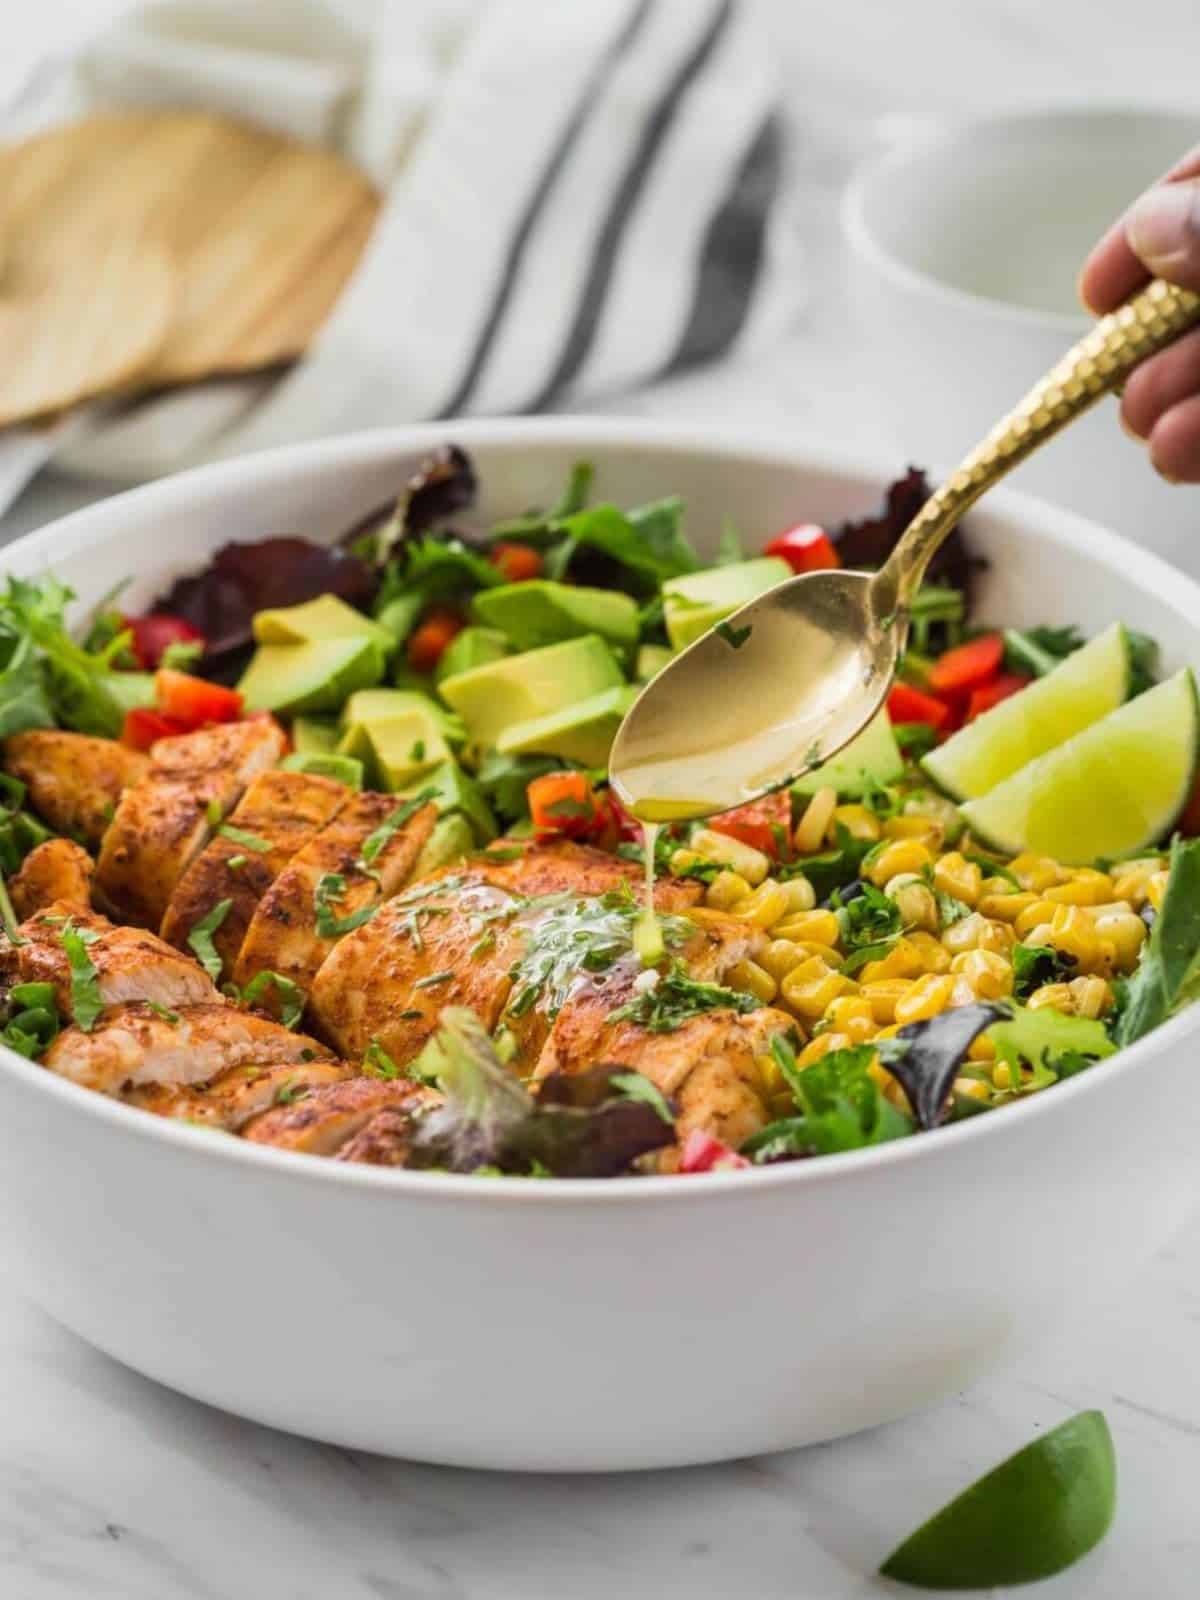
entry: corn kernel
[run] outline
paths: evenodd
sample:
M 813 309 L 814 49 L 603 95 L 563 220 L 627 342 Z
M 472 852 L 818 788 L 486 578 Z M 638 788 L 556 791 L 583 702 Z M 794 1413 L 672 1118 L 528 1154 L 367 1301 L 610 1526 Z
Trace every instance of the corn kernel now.
M 1015 942 L 1013 931 L 1006 923 L 989 919 L 974 911 L 970 915 L 953 924 L 942 932 L 941 939 L 942 945 L 954 955 L 972 949 L 984 949 L 1003 955 L 1008 953 Z
M 669 861 L 669 870 L 673 875 L 682 876 L 691 868 L 701 863 L 703 859 L 698 852 L 685 847 L 681 847 L 673 852 Z
M 829 1029 L 845 1034 L 856 1044 L 865 1042 L 875 1036 L 877 1025 L 870 1001 L 862 995 L 842 995 L 831 1002 L 823 1020 Z
M 877 843 L 881 836 L 880 822 L 876 815 L 863 805 L 855 803 L 838 805 L 833 812 L 829 827 L 835 831 L 838 825 L 844 827 L 853 838 L 861 842 Z
M 1002 1061 L 994 1067 L 992 1073 L 992 1080 L 996 1089 L 1006 1090 L 1013 1086 L 1012 1074 L 1009 1065 Z
M 1109 875 L 1091 868 L 1083 868 L 1075 871 L 1065 883 L 1049 886 L 1042 893 L 1044 899 L 1058 904 L 1082 906 L 1095 906 L 1112 900 L 1114 893 L 1113 880 Z
M 1104 979 L 1092 974 L 1072 979 L 1067 986 L 1071 996 L 1073 1010 L 1076 1015 L 1090 1019 L 1097 1019 L 1109 1011 L 1114 1003 L 1112 987 Z
M 950 970 L 953 974 L 960 976 L 971 986 L 975 1000 L 994 1000 L 1010 995 L 1013 991 L 1014 975 L 1012 966 L 1007 960 L 991 951 L 977 948 L 953 957 Z
M 1083 971 L 1107 968 L 1115 957 L 1115 947 L 1106 935 L 1104 940 L 1098 935 L 1093 915 L 1086 907 L 1061 903 L 1056 908 L 1050 922 L 1046 942 L 1059 951 L 1074 957 Z
M 753 888 L 765 880 L 770 870 L 769 857 L 738 839 L 711 829 L 697 829 L 690 839 L 691 846 L 702 858 L 729 868 L 739 875 Z
M 1114 883 L 1114 898 L 1131 904 L 1135 909 L 1146 903 L 1149 884 L 1154 875 L 1164 870 L 1164 863 L 1161 857 L 1146 857 L 1115 864 L 1111 871 Z
M 1016 892 L 1012 890 L 1011 885 L 1006 884 L 998 891 L 981 894 L 978 904 L 978 911 L 986 917 L 1010 923 L 1014 923 L 1020 914 L 1039 902 L 1038 896 L 1031 892 Z
M 1023 889 L 1039 893 L 1046 888 L 1064 881 L 1066 874 L 1057 862 L 1051 858 L 1039 856 L 1031 852 L 1023 852 L 1010 861 L 1009 869 L 1018 880 Z
M 829 1053 L 851 1047 L 851 1042 L 847 1035 L 831 1031 L 815 1036 L 797 1055 L 797 1066 L 805 1068 Z
M 1149 878 L 1146 888 L 1146 901 L 1156 912 L 1161 910 L 1166 891 L 1169 874 L 1165 869 L 1154 874 Z
M 1013 923 L 1014 932 L 1020 940 L 1032 943 L 1039 942 L 1030 937 L 1034 929 L 1050 921 L 1055 909 L 1054 903 L 1039 897 L 1033 903 L 1018 914 Z
M 984 1033 L 976 1035 L 968 1049 L 966 1058 L 974 1063 L 986 1063 L 994 1060 L 996 1055 L 996 1048 L 994 1042 Z
M 794 941 L 775 938 L 757 956 L 758 963 L 778 981 L 807 958 L 805 952 Z
M 928 974 L 933 973 L 938 974 L 948 972 L 951 966 L 951 957 L 937 936 L 927 931 L 917 929 L 907 935 L 908 942 L 921 960 L 923 973 Z
M 902 978 L 877 979 L 861 986 L 861 998 L 869 1004 L 874 1022 L 879 1025 L 892 1024 L 895 1019 L 895 1006 L 898 999 L 905 994 L 911 986 L 911 980 Z
M 813 909 L 816 904 L 816 895 L 811 883 L 805 876 L 799 875 L 788 880 L 782 886 L 788 895 L 788 909 L 792 914 Z
M 778 992 L 778 986 L 774 977 L 752 960 L 745 959 L 734 964 L 728 971 L 726 978 L 729 986 L 739 991 L 751 994 L 763 1003 L 768 1004 L 775 999 Z
M 910 979 L 922 976 L 926 972 L 925 959 L 920 948 L 914 941 L 914 936 L 901 936 L 880 959 L 865 964 L 860 973 L 860 982 L 871 983 L 886 979 Z
M 1073 1000 L 1069 986 L 1065 983 L 1060 982 L 1043 985 L 1033 992 L 1026 1003 L 1030 1010 L 1049 1008 L 1073 1015 Z
M 955 1093 L 963 1097 L 985 1101 L 988 1097 L 988 1090 L 986 1084 L 977 1079 L 959 1077 L 954 1080 L 953 1087 Z
M 907 993 L 896 1001 L 894 1013 L 896 1022 L 901 1025 L 928 1019 L 938 1015 L 949 1005 L 954 986 L 953 979 L 946 975 L 931 975 L 916 979 Z
M 883 892 L 897 905 L 902 922 L 906 927 L 937 931 L 940 925 L 937 902 L 931 888 L 915 873 L 902 873 L 888 880 Z
M 867 875 L 876 886 L 881 887 L 899 874 L 921 874 L 925 868 L 931 865 L 933 857 L 927 845 L 919 840 L 910 838 L 891 840 L 881 847 L 868 866 Z
M 945 831 L 943 824 L 933 817 L 916 815 L 901 815 L 887 819 L 881 827 L 883 836 L 894 841 L 910 841 L 922 844 L 932 853 L 939 851 L 944 843 Z
M 796 968 L 784 978 L 782 986 L 783 997 L 789 1007 L 803 1019 L 811 1022 L 820 1019 L 832 1001 L 842 995 L 858 992 L 858 985 L 850 979 L 826 967 L 815 959 Z
M 707 888 L 705 895 L 706 904 L 716 910 L 729 911 L 733 906 L 746 898 L 751 893 L 751 887 L 747 880 L 739 874 L 725 869 L 717 874 Z
M 1132 911 L 1123 909 L 1115 912 L 1105 912 L 1094 916 L 1095 932 L 1099 939 L 1110 941 L 1114 947 L 1115 963 L 1123 971 L 1131 971 L 1136 965 L 1148 933 L 1146 926 L 1141 917 Z
M 960 853 L 956 851 L 944 854 L 935 863 L 933 869 L 933 880 L 935 888 L 958 899 L 973 908 L 979 897 L 982 878 L 981 870 L 977 864 L 969 861 Z
M 910 795 L 903 804 L 902 811 L 905 816 L 917 816 L 934 820 L 941 824 L 945 838 L 949 839 L 961 832 L 962 822 L 957 806 L 946 797 L 931 790 L 919 790 Z
M 775 937 L 816 943 L 832 947 L 837 944 L 840 936 L 840 925 L 836 916 L 831 910 L 819 909 L 799 913 L 786 917 L 776 924 L 772 931 Z
M 817 853 L 823 845 L 826 832 L 837 806 L 837 790 L 831 787 L 818 789 L 811 798 L 794 831 L 793 840 L 796 851 L 802 856 Z
M 789 898 L 785 887 L 768 878 L 748 895 L 734 904 L 731 909 L 732 915 L 740 920 L 747 921 L 760 928 L 767 929 L 787 915 Z

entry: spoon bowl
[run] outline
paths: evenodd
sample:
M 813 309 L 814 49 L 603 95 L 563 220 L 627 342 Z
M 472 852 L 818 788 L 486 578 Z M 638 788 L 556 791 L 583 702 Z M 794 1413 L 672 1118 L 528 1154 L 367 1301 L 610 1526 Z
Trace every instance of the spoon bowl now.
M 795 780 L 850 742 L 879 711 L 896 667 L 906 631 L 893 612 L 889 626 L 879 615 L 875 580 L 871 574 L 838 569 L 811 573 L 788 580 L 751 602 L 685 649 L 654 678 L 631 708 L 619 730 L 610 761 L 612 781 L 624 806 L 647 823 L 683 820 L 733 808 Z

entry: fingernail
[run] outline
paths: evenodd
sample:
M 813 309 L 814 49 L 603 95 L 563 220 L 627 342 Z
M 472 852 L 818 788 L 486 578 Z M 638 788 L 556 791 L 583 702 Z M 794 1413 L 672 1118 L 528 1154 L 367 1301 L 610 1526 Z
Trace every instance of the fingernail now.
M 1148 191 L 1134 204 L 1127 221 L 1126 230 L 1130 246 L 1152 273 L 1165 274 L 1194 257 L 1200 246 L 1200 184 L 1193 180 L 1163 184 Z

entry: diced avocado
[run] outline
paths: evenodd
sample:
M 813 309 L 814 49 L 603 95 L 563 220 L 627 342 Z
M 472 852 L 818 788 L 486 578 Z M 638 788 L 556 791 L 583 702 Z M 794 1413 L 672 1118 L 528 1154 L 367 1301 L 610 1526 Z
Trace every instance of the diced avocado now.
M 589 768 L 606 766 L 613 740 L 626 712 L 639 692 L 633 686 L 621 686 L 573 703 L 547 715 L 511 725 L 497 740 L 497 749 L 504 754 L 536 753 L 552 755 Z
M 438 684 L 445 678 L 500 659 L 512 653 L 508 640 L 498 629 L 474 625 L 463 629 L 451 642 L 442 655 L 434 672 L 434 680 Z
M 662 585 L 665 624 L 669 639 L 676 650 L 682 649 L 724 618 L 793 575 L 791 568 L 779 557 L 764 557 L 710 569 L 667 580 Z
M 494 587 L 478 593 L 474 600 L 474 613 L 483 622 L 502 632 L 520 650 L 530 650 L 588 634 L 596 634 L 620 648 L 634 645 L 638 632 L 638 607 L 630 596 L 616 591 L 569 585 L 548 580 L 534 580 Z
M 365 777 L 373 787 L 378 781 L 374 765 L 374 755 L 369 736 L 365 727 L 357 722 L 344 731 L 336 747 L 335 754 L 356 760 L 364 767 Z
M 371 748 L 374 770 L 386 790 L 397 790 L 412 782 L 432 767 L 450 759 L 450 749 L 434 718 L 426 711 L 415 709 L 398 715 L 355 724 L 365 733 Z
M 104 688 L 124 713 L 134 709 L 154 707 L 156 700 L 155 674 L 135 671 L 109 671 L 101 674 L 100 679 Z
M 674 652 L 668 647 L 651 644 L 644 644 L 638 650 L 635 668 L 635 678 L 640 683 L 647 682 L 666 666 L 672 658 Z
M 345 703 L 341 720 L 344 728 L 361 723 L 373 723 L 414 712 L 431 717 L 443 737 L 450 742 L 459 743 L 465 739 L 466 731 L 461 719 L 448 711 L 428 694 L 410 689 L 377 688 L 354 693 Z
M 300 644 L 259 646 L 239 684 L 247 711 L 268 711 L 294 714 L 337 710 L 351 693 L 380 682 L 385 666 L 384 651 L 368 636 L 308 641 Z
M 409 592 L 398 595 L 380 609 L 375 620 L 388 631 L 394 645 L 405 641 L 428 603 L 428 597 L 419 589 L 414 589 Z
M 822 788 L 833 787 L 842 795 L 858 796 L 871 786 L 892 783 L 902 775 L 904 764 L 886 710 L 881 710 L 853 741 L 828 761 L 819 766 L 791 785 L 792 791 L 802 795 L 810 795 Z
M 445 679 L 440 686 L 441 697 L 465 720 L 470 738 L 478 745 L 493 745 L 511 724 L 546 715 L 623 683 L 622 673 L 611 650 L 604 640 L 593 634 L 505 658 Z
M 362 790 L 364 781 L 364 766 L 362 761 L 349 756 L 320 752 L 303 752 L 298 750 L 284 759 L 280 764 L 283 769 L 314 774 L 338 781 L 353 789 Z
M 299 716 L 294 719 L 291 729 L 292 742 L 297 753 L 312 754 L 330 754 L 335 751 L 338 741 L 337 725 L 332 718 L 319 718 Z
M 253 619 L 254 637 L 259 644 L 294 644 L 338 638 L 371 638 L 386 652 L 390 652 L 396 644 L 394 635 L 380 624 L 360 612 L 336 595 L 325 594 L 308 602 L 289 607 L 270 609 L 256 613 Z
M 476 846 L 475 836 L 470 824 L 464 816 L 456 812 L 440 817 L 413 865 L 413 877 L 418 878 L 460 859 L 474 850 Z
M 454 759 L 441 764 L 397 792 L 407 798 L 429 789 L 434 790 L 433 800 L 442 815 L 459 812 L 468 819 L 479 843 L 487 843 L 499 832 L 495 820 L 479 786 Z

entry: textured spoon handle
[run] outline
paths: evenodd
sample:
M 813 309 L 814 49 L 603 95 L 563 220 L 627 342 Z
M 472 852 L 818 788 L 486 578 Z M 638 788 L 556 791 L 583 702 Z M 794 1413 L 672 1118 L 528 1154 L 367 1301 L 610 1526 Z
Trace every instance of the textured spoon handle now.
M 1156 279 L 1146 289 L 1095 325 L 989 434 L 942 484 L 914 519 L 878 579 L 882 610 L 907 609 L 931 557 L 967 509 L 993 484 L 1107 393 L 1117 389 L 1141 362 L 1164 348 L 1200 321 L 1200 295 Z

